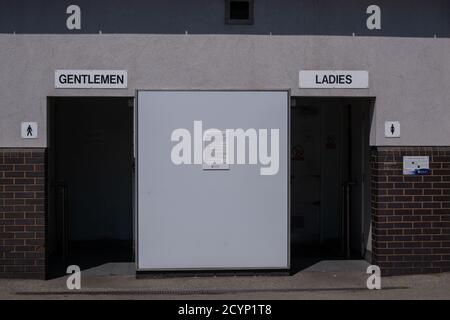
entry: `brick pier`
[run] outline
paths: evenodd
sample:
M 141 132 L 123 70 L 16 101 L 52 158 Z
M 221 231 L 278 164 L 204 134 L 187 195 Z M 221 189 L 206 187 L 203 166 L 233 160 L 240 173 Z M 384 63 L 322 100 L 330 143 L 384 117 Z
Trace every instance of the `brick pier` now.
M 45 188 L 45 149 L 0 149 L 0 277 L 29 278 L 45 279 L 45 233 L 46 229 Z
M 390 275 L 441 272 L 450 271 L 450 147 L 378 147 L 373 149 L 371 158 L 372 174 L 371 178 L 372 188 L 372 197 L 373 263 L 380 266 L 383 274 Z M 413 176 L 403 175 L 403 156 L 430 156 L 430 163 L 431 175 L 423 176 Z

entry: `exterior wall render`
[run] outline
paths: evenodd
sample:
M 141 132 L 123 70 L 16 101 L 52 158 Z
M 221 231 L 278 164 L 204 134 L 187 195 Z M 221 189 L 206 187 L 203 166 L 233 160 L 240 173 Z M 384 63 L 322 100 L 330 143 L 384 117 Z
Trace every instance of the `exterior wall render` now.
M 376 97 L 375 110 L 371 128 L 371 146 L 393 145 L 430 146 L 448 145 L 450 137 L 448 102 L 450 98 L 450 65 L 447 60 L 450 49 L 450 39 L 321 36 L 176 35 L 13 35 L 1 34 L 0 39 L 0 96 L 0 147 L 47 147 L 46 127 L 48 96 L 135 96 L 135 89 L 291 89 L 291 96 L 325 97 L 351 96 Z M 54 73 L 55 69 L 117 69 L 128 70 L 128 89 L 113 90 L 105 89 L 54 89 Z M 300 89 L 298 75 L 301 69 L 350 70 L 369 70 L 369 89 Z M 20 121 L 38 121 L 40 136 L 37 140 L 20 139 Z M 400 121 L 402 136 L 397 139 L 385 139 L 384 134 L 384 121 Z

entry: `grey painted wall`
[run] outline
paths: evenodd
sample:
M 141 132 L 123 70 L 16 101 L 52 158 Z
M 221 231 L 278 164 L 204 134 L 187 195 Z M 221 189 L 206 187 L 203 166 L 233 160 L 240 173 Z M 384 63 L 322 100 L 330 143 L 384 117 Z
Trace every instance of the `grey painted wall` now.
M 450 139 L 450 65 L 449 61 L 450 39 L 355 37 L 291 36 L 198 35 L 0 35 L 0 147 L 46 147 L 46 96 L 134 96 L 136 89 L 292 89 L 291 94 L 298 96 L 376 96 L 375 109 L 371 131 L 371 145 L 450 145 Z M 54 89 L 54 70 L 63 68 L 86 69 L 127 69 L 129 76 L 129 88 L 120 90 L 82 90 Z M 370 74 L 370 89 L 323 89 L 298 89 L 298 73 L 299 69 L 347 69 L 368 70 Z M 40 126 L 40 137 L 36 140 L 21 140 L 20 135 L 20 121 L 37 121 Z M 384 120 L 399 120 L 401 124 L 401 139 L 384 139 Z
M 249 34 L 300 35 L 352 35 L 378 36 L 439 37 L 450 37 L 450 4 L 448 0 L 276 0 L 255 0 L 254 25 L 225 25 L 225 0 L 126 0 L 0 0 L 0 33 L 97 33 L 101 30 L 104 33 L 184 34 L 186 30 L 191 34 Z M 81 30 L 68 30 L 66 26 L 66 8 L 74 3 L 81 8 Z M 366 27 L 367 7 L 374 4 L 381 8 L 382 26 L 381 30 L 370 30 Z

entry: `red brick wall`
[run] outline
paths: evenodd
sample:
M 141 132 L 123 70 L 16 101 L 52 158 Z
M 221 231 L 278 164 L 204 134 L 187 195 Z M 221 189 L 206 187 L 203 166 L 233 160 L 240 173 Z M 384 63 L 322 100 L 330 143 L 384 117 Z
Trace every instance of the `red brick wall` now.
M 31 278 L 45 278 L 45 211 L 45 149 L 0 149 L 0 277 Z
M 380 266 L 384 275 L 437 272 L 450 271 L 450 147 L 377 147 L 372 150 L 371 162 L 372 170 L 371 178 L 372 196 L 372 241 L 373 263 Z M 0 149 L 0 277 L 45 278 L 45 243 L 46 221 L 45 168 L 46 162 L 45 149 Z M 402 171 L 402 162 L 405 155 L 425 155 L 430 157 L 431 176 L 403 176 Z
M 440 272 L 450 271 L 450 147 L 379 147 L 372 150 L 371 164 L 372 168 L 372 205 L 373 263 L 380 266 L 383 274 L 388 275 Z M 430 163 L 431 175 L 425 176 L 411 176 L 403 175 L 403 156 L 418 156 L 430 156 Z

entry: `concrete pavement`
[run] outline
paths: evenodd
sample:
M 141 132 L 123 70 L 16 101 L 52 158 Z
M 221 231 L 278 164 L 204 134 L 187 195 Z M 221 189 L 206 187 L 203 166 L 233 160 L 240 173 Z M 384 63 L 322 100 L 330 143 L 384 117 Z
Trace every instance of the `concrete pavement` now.
M 450 273 L 391 277 L 382 277 L 382 290 L 367 290 L 366 283 L 368 276 L 366 272 L 368 263 L 364 261 L 321 261 L 291 276 L 274 276 L 270 275 L 248 276 L 173 277 L 136 279 L 133 273 L 133 267 L 126 264 L 110 264 L 83 271 L 81 282 L 81 290 L 69 291 L 66 286 L 67 276 L 47 281 L 0 279 L 0 299 L 334 299 L 450 299 Z

